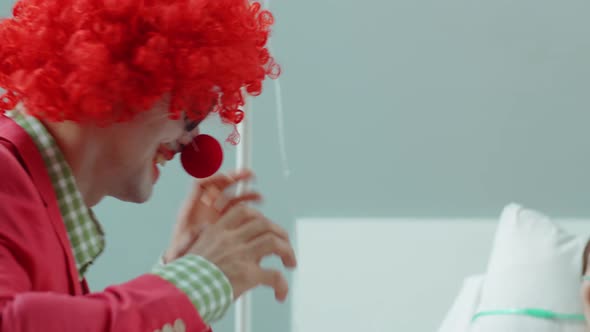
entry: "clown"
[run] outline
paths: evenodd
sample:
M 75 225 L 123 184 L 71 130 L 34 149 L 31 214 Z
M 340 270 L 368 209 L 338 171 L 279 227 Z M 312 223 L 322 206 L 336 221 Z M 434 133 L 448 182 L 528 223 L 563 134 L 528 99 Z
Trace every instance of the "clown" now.
M 258 192 L 246 192 L 235 197 L 226 192 L 229 187 L 253 177 L 251 170 L 241 170 L 229 175 L 217 174 L 222 158 L 221 146 L 214 138 L 199 133 L 199 123 L 209 115 L 217 115 L 235 130 L 227 141 L 237 145 L 239 136 L 234 127 L 243 120 L 244 95 L 260 95 L 265 77 L 277 77 L 281 71 L 265 47 L 274 17 L 258 3 L 239 0 L 21 0 L 14 6 L 13 17 L 0 21 L 0 85 L 5 93 L 0 102 L 0 163 L 3 175 L 0 184 L 0 331 L 93 331 L 209 331 L 210 323 L 222 318 L 230 304 L 243 293 L 261 284 L 274 288 L 277 300 L 284 300 L 289 288 L 282 273 L 259 266 L 262 257 L 277 254 L 288 268 L 297 265 L 287 232 L 245 203 L 262 199 Z M 136 204 L 147 201 L 159 176 L 159 168 L 178 154 L 187 173 L 199 179 L 181 211 L 169 249 L 153 271 L 122 284 L 110 286 L 102 292 L 90 293 L 85 277 L 89 267 L 104 249 L 104 234 L 91 208 L 108 196 Z

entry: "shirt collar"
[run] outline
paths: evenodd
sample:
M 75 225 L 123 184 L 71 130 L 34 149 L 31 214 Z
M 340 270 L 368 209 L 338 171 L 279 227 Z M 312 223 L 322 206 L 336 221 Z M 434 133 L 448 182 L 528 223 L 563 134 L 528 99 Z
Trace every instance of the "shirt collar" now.
M 71 170 L 63 154 L 52 136 L 39 119 L 26 114 L 20 107 L 15 110 L 6 113 L 29 134 L 37 147 L 43 159 L 56 194 L 61 215 L 64 221 L 80 277 L 82 280 L 87 269 L 102 252 L 105 246 L 104 234 L 93 212 L 84 203 Z

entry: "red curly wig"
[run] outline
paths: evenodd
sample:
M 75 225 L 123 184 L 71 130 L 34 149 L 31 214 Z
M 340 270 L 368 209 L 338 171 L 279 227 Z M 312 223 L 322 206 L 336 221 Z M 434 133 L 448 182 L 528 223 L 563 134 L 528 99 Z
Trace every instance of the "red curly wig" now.
M 224 122 L 236 125 L 245 117 L 240 108 L 244 103 L 243 88 L 249 95 L 260 95 L 265 77 L 277 78 L 281 71 L 265 46 L 274 20 L 271 12 L 261 9 L 260 3 L 242 0 L 21 0 L 14 6 L 13 17 L 0 21 L 0 86 L 7 92 L 0 100 L 0 113 L 14 108 L 17 103 L 22 102 L 30 114 L 45 120 L 58 121 L 68 120 L 106 125 L 132 119 L 134 115 L 148 109 L 168 92 L 171 98 L 169 111 L 171 118 L 178 118 L 182 111 L 195 121 L 201 120 L 212 111 L 218 112 Z M 211 103 L 217 105 L 211 110 Z

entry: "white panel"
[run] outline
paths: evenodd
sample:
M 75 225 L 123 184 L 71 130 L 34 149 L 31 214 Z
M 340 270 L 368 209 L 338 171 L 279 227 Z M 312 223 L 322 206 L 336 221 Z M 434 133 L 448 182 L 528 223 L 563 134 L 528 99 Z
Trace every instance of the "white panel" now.
M 496 226 L 497 220 L 440 220 L 376 219 L 305 219 L 297 221 L 296 232 L 296 242 L 299 265 L 295 273 L 293 288 L 293 307 L 292 332 L 317 332 L 336 331 L 340 332 L 435 331 L 444 317 L 466 276 L 484 272 Z M 588 234 L 590 222 L 570 220 L 559 222 L 566 228 L 577 234 Z

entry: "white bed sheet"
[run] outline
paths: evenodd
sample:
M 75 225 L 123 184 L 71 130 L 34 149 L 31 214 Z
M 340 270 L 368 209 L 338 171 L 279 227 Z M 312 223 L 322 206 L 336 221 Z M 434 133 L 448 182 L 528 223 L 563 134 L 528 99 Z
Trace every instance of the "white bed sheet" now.
M 496 219 L 462 220 L 436 219 L 421 220 L 399 219 L 301 219 L 296 222 L 296 245 L 299 264 L 294 276 L 292 332 L 314 332 L 337 331 L 342 332 L 437 331 L 458 294 L 467 276 L 484 273 L 497 223 Z M 556 220 L 574 234 L 587 234 L 590 227 L 590 221 L 578 220 Z

